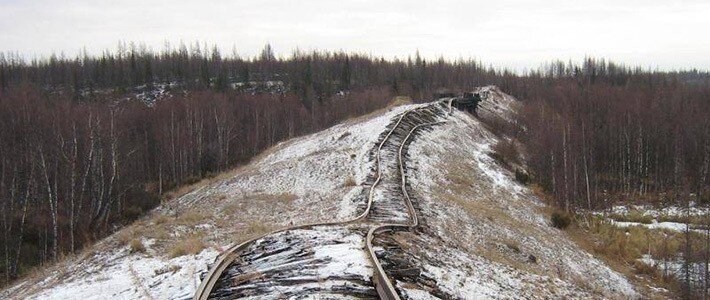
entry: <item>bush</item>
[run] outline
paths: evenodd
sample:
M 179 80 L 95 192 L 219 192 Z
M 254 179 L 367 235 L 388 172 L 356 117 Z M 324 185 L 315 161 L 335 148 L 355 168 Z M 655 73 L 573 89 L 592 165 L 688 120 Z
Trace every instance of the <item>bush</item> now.
M 493 147 L 494 155 L 491 156 L 500 162 L 505 165 L 520 164 L 520 155 L 516 143 L 512 140 L 505 138 L 501 138 Z
M 702 206 L 705 206 L 710 204 L 710 189 L 706 190 L 708 191 L 703 191 L 698 197 L 698 204 Z
M 146 251 L 146 249 L 140 239 L 134 238 L 136 239 L 132 239 L 129 244 L 129 249 L 130 253 L 145 253 Z
M 193 255 L 199 253 L 206 247 L 204 243 L 197 237 L 191 237 L 179 242 L 172 247 L 169 252 L 170 257 L 174 258 L 185 255 L 191 254 Z
M 356 186 L 356 183 L 354 178 L 352 177 L 347 177 L 343 184 L 343 187 L 349 187 Z
M 144 212 L 142 208 L 138 206 L 134 205 L 132 205 L 124 207 L 122 216 L 126 221 L 127 222 L 133 221 L 133 220 L 137 219 L 142 216 Z
M 552 213 L 551 218 L 552 226 L 559 229 L 563 230 L 568 227 L 571 223 L 572 222 L 572 218 L 568 213 L 559 211 L 556 211 Z
M 527 185 L 530 181 L 530 175 L 525 170 L 518 168 L 516 168 L 515 173 L 515 180 L 524 185 Z

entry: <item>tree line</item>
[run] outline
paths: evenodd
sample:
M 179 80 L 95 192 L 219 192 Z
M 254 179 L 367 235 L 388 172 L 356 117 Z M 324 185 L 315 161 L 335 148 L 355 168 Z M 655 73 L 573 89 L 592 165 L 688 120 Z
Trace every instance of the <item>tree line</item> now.
M 60 91 L 74 95 L 77 100 L 88 100 L 81 97 L 89 92 L 104 89 L 124 92 L 134 86 L 173 82 L 178 83 L 189 89 L 211 89 L 225 92 L 233 83 L 280 81 L 287 84 L 290 91 L 297 95 L 306 107 L 328 98 L 332 94 L 353 89 L 387 86 L 398 94 L 414 95 L 416 99 L 427 99 L 438 88 L 493 81 L 504 76 L 512 77 L 512 73 L 484 67 L 481 63 L 474 60 L 445 61 L 444 57 L 430 62 L 417 54 L 413 57 L 392 60 L 356 53 L 317 51 L 307 52 L 296 50 L 287 57 L 276 57 L 271 46 L 267 44 L 257 57 L 243 58 L 235 51 L 229 55 L 223 55 L 216 46 L 210 47 L 196 43 L 190 45 L 180 44 L 177 48 L 167 45 L 163 51 L 152 51 L 142 45 L 119 43 L 117 51 L 106 51 L 99 55 L 82 54 L 72 58 L 54 55 L 47 58 L 27 60 L 15 53 L 0 53 L 0 87 L 5 88 L 10 86 L 29 82 L 48 91 Z
M 518 92 L 527 103 L 521 115 L 526 131 L 520 134 L 529 153 L 528 162 L 540 184 L 557 199 L 559 206 L 567 210 L 605 208 L 616 203 L 634 200 L 683 204 L 694 194 L 693 202 L 707 201 L 710 191 L 710 87 L 707 80 L 700 84 L 684 82 L 681 77 L 666 73 L 630 72 L 612 63 L 589 59 L 581 66 L 559 65 L 551 66 L 538 76 L 528 78 L 529 83 Z

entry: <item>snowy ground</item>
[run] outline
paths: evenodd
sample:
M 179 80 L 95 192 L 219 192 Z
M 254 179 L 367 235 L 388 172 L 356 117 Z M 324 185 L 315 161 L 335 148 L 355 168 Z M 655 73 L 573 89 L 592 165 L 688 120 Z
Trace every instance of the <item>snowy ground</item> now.
M 545 215 L 541 213 L 542 205 L 527 189 L 513 181 L 513 175 L 499 166 L 488 154 L 496 139 L 479 121 L 462 112 L 455 111 L 450 121 L 431 132 L 422 134 L 412 145 L 408 153 L 414 158 L 410 180 L 420 204 L 422 217 L 429 228 L 425 233 L 425 240 L 442 240 L 432 245 L 421 247 L 419 254 L 427 276 L 434 279 L 441 290 L 455 297 L 466 299 L 489 298 L 510 298 L 611 297 L 632 298 L 638 296 L 631 283 L 622 275 L 612 270 L 603 263 L 578 247 L 566 237 L 565 233 L 550 226 Z M 411 288 L 406 291 L 412 299 L 429 299 L 432 295 L 423 290 Z M 497 107 L 511 99 L 497 98 Z M 484 111 L 492 115 L 496 111 Z M 504 108 L 495 110 L 507 112 Z M 508 114 L 500 114 L 504 119 Z
M 657 208 L 650 205 L 622 205 L 614 206 L 608 210 L 594 212 L 593 214 L 604 217 L 612 224 L 621 228 L 636 226 L 657 230 L 668 230 L 678 232 L 683 232 L 688 229 L 694 232 L 707 234 L 709 229 L 701 224 L 692 223 L 693 220 L 701 220 L 710 215 L 710 210 L 706 207 L 701 207 L 691 203 L 690 207 L 669 206 L 661 208 Z M 685 219 L 692 220 L 687 225 L 686 222 L 679 222 Z M 632 220 L 634 219 L 645 219 L 643 220 Z
M 689 230 L 691 235 L 691 239 L 702 239 L 710 233 L 707 224 L 710 213 L 707 207 L 702 207 L 691 202 L 688 207 L 670 206 L 660 208 L 649 205 L 622 205 L 614 206 L 608 210 L 593 212 L 593 214 L 602 218 L 611 225 L 621 228 L 638 227 L 647 229 L 651 232 L 657 233 L 665 237 L 669 237 L 682 245 L 685 232 Z M 693 286 L 700 289 L 704 284 L 706 266 L 702 259 L 702 255 L 692 255 L 686 269 L 683 249 L 679 247 L 670 259 L 659 259 L 666 256 L 649 250 L 656 258 L 647 253 L 637 260 L 655 268 L 661 275 L 674 277 L 683 283 L 687 273 Z M 626 235 L 632 235 L 634 231 L 626 230 Z

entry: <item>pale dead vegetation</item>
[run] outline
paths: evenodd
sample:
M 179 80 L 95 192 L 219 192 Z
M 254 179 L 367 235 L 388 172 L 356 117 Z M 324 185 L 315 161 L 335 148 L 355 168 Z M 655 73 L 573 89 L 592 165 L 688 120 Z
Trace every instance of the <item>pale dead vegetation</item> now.
M 146 248 L 140 239 L 136 238 L 135 238 L 131 240 L 129 244 L 129 249 L 130 253 L 145 253 L 147 249 Z
M 225 218 L 219 220 L 231 220 L 230 216 L 234 215 L 238 213 L 239 213 L 241 204 L 239 203 L 232 203 L 225 206 L 221 209 L 221 211 L 220 215 L 224 216 Z M 222 227 L 223 223 L 218 223 L 218 226 Z
M 177 226 L 181 225 L 183 226 L 192 227 L 199 224 L 204 221 L 205 221 L 208 216 L 207 214 L 199 211 L 191 210 L 181 213 L 175 220 L 173 225 Z
M 274 230 L 274 227 L 272 226 L 267 225 L 262 222 L 256 221 L 252 221 L 247 224 L 245 231 L 244 229 L 245 234 L 252 236 L 256 236 L 264 234 Z
M 407 96 L 397 96 L 392 99 L 392 101 L 388 104 L 387 108 L 395 107 L 397 106 L 413 104 L 411 97 Z
M 152 219 L 153 223 L 158 225 L 166 223 L 170 220 L 170 217 L 164 214 L 160 213 L 155 213 Z
M 117 240 L 119 244 L 123 246 L 130 245 L 132 241 L 138 239 L 144 235 L 144 227 L 142 226 L 133 225 L 119 231 L 117 235 Z
M 352 187 L 357 185 L 355 180 L 353 176 L 348 176 L 343 183 L 342 187 Z
M 194 236 L 189 236 L 184 239 L 179 241 L 174 244 L 168 249 L 169 257 L 173 258 L 181 256 L 190 254 L 194 255 L 200 252 L 207 247 L 198 235 L 192 235 Z

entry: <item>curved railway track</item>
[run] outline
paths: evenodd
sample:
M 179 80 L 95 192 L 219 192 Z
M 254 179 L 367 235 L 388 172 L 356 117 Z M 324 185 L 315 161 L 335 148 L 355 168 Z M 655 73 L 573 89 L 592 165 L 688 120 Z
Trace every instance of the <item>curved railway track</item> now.
M 451 108 L 451 100 L 443 100 L 408 110 L 402 113 L 379 144 L 375 153 L 375 169 L 377 176 L 370 187 L 366 207 L 361 214 L 352 219 L 343 221 L 313 223 L 283 228 L 232 246 L 220 254 L 198 287 L 193 299 L 198 300 L 208 299 L 223 273 L 240 257 L 241 253 L 258 241 L 277 234 L 300 230 L 314 229 L 326 226 L 341 226 L 362 223 L 368 225 L 365 243 L 366 253 L 373 266 L 373 282 L 379 299 L 400 299 L 398 293 L 389 279 L 375 253 L 372 242 L 375 235 L 389 231 L 409 229 L 417 226 L 419 222 L 413 205 L 406 188 L 407 182 L 403 156 L 407 143 L 411 141 L 415 133 L 423 128 L 443 123 L 442 121 L 432 120 L 438 118 L 437 114 Z M 375 192 L 384 176 L 382 162 L 383 147 L 394 140 L 398 130 L 407 133 L 400 142 L 396 153 L 397 159 L 396 163 L 402 196 L 408 217 L 406 221 L 382 222 L 372 216 L 373 207 L 376 197 Z
M 377 225 L 369 230 L 366 239 L 366 247 L 370 258 L 374 265 L 375 269 L 373 277 L 377 291 L 381 299 L 400 299 L 398 294 L 392 283 L 387 277 L 381 263 L 377 257 L 374 248 L 372 244 L 375 234 L 382 232 L 399 229 L 406 229 L 418 226 L 418 218 L 410 197 L 406 189 L 407 182 L 402 153 L 407 142 L 415 131 L 420 128 L 426 126 L 432 126 L 444 122 L 431 122 L 420 124 L 411 129 L 401 144 L 398 153 L 398 162 L 401 181 L 401 187 L 411 220 L 411 224 L 395 224 L 397 223 Z

